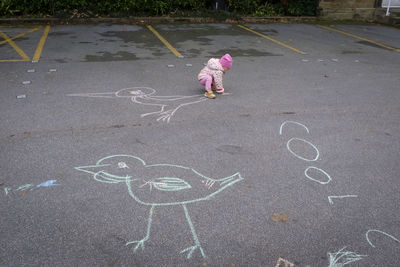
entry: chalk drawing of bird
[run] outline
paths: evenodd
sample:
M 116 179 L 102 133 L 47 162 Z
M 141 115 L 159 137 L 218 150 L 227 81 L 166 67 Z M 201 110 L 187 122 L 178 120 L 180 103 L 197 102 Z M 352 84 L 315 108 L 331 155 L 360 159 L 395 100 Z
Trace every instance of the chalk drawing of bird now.
M 94 165 L 74 167 L 76 170 L 88 173 L 97 181 L 110 184 L 121 183 L 125 183 L 128 189 L 130 196 L 139 203 L 145 205 L 150 206 L 146 234 L 143 239 L 129 242 L 125 245 L 137 244 L 134 248 L 134 253 L 139 248 L 144 249 L 145 242 L 149 240 L 152 218 L 155 207 L 178 205 L 182 206 L 193 237 L 194 245 L 182 250 L 181 253 L 187 253 L 187 258 L 190 259 L 194 251 L 199 250 L 202 256 L 205 257 L 203 249 L 200 243 L 193 224 L 188 212 L 187 205 L 193 203 L 210 199 L 225 189 L 235 184 L 243 179 L 239 172 L 227 177 L 219 179 L 210 178 L 191 168 L 177 165 L 167 164 L 146 164 L 144 160 L 138 157 L 130 155 L 113 155 L 102 158 Z
M 160 96 L 156 95 L 156 90 L 152 88 L 146 87 L 133 87 L 131 88 L 126 88 L 119 90 L 115 92 L 93 93 L 67 94 L 67 96 L 93 97 L 108 98 L 129 98 L 133 103 L 145 105 L 158 107 L 160 109 L 158 111 L 142 114 L 141 113 L 141 117 L 153 115 L 158 116 L 157 121 L 169 122 L 172 117 L 179 108 L 189 105 L 201 102 L 207 100 L 203 95 L 199 95 L 183 96 L 179 95 L 173 96 Z

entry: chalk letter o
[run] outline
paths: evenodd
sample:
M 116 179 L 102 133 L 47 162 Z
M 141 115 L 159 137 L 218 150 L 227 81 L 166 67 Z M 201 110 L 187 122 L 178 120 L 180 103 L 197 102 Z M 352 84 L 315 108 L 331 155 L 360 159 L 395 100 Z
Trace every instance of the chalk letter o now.
M 319 157 L 319 152 L 317 148 L 311 143 L 303 139 L 299 138 L 291 138 L 287 143 L 287 149 L 294 155 L 300 159 L 307 161 L 316 161 Z M 306 143 L 310 145 L 316 150 L 317 154 L 315 158 L 313 159 L 308 159 L 300 156 L 295 153 L 290 149 L 290 145 L 289 145 L 292 140 L 298 140 Z
M 311 166 L 307 168 L 304 173 L 305 173 L 305 176 L 309 179 L 313 181 L 317 182 L 321 184 L 328 184 L 331 180 L 331 179 L 330 175 L 323 170 L 312 166 Z M 311 177 L 307 174 L 307 171 L 311 168 L 315 169 L 321 172 L 328 177 L 328 181 L 324 182 L 317 180 Z

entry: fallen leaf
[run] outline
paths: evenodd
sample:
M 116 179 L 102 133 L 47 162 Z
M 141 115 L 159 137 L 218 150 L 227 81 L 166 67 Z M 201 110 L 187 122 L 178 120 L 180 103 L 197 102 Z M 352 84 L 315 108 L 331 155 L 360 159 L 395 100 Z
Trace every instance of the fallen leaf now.
M 284 213 L 280 214 L 279 213 L 275 213 L 271 216 L 271 220 L 275 222 L 288 222 L 288 215 Z

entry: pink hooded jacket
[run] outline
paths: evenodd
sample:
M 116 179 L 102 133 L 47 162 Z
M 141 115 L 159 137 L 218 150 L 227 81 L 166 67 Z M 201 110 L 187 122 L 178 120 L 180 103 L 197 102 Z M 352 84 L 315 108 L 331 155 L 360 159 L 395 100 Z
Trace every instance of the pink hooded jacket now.
M 217 90 L 218 89 L 223 89 L 222 75 L 224 74 L 224 69 L 220 62 L 220 60 L 215 58 L 211 58 L 208 62 L 206 66 L 202 69 L 198 75 L 198 79 L 199 81 L 203 79 L 208 76 L 212 76 L 213 78 L 213 82 L 215 85 Z

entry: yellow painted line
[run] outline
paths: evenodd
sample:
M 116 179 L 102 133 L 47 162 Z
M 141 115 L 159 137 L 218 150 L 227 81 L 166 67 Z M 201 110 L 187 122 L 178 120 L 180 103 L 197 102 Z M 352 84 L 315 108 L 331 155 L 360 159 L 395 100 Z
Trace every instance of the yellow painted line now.
M 40 29 L 41 27 L 40 25 L 39 27 L 32 29 L 24 33 L 22 33 L 11 38 L 8 39 L 13 40 L 14 40 L 23 36 L 29 33 L 31 33 Z M 7 40 L 0 42 L 0 46 L 1 45 L 7 42 Z
M 148 25 L 147 28 L 155 34 L 164 45 L 166 45 L 169 50 L 176 56 L 179 57 L 183 57 L 175 48 L 171 46 L 171 44 L 160 35 L 151 25 Z
M 317 25 L 317 26 L 325 29 L 343 34 L 354 38 L 368 42 L 376 45 L 387 49 L 392 50 L 399 52 L 400 52 L 400 49 L 395 48 L 387 45 L 370 40 L 347 32 L 330 27 L 322 25 Z
M 12 59 L 10 60 L 0 60 L 0 62 L 25 62 L 30 60 L 18 59 Z
M 287 48 L 297 53 L 303 54 L 307 54 L 306 53 L 302 51 L 288 45 L 281 42 L 270 37 L 253 30 L 241 25 L 236 25 L 239 27 L 243 29 L 253 33 L 257 35 L 262 37 L 271 41 Z
M 22 51 L 23 50 L 19 48 L 8 36 L 0 30 L 0 34 L 6 41 L 7 42 L 11 45 L 22 58 L 24 61 L 28 61 L 30 60 L 28 56 Z
M 44 30 L 43 34 L 39 42 L 33 58 L 32 61 L 38 61 L 40 58 L 43 48 L 49 32 L 50 28 L 51 27 L 47 25 Z

